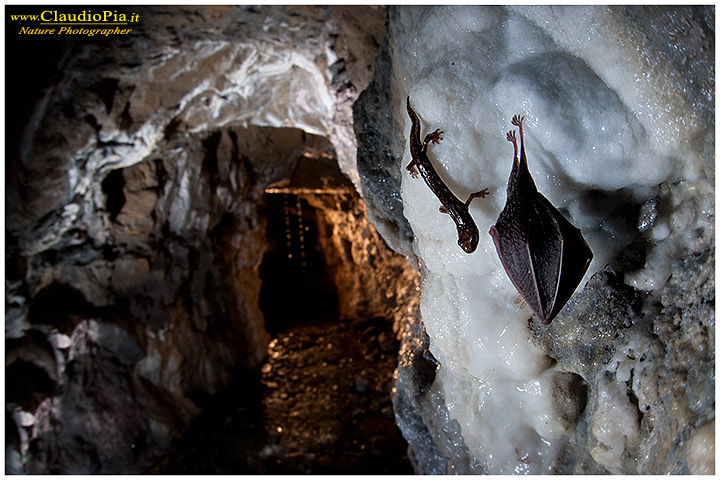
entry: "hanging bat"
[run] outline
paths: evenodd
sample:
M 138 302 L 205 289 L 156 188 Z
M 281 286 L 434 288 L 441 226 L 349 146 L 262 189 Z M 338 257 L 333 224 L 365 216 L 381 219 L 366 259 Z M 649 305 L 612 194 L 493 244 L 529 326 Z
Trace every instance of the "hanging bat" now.
M 520 294 L 544 325 L 549 325 L 575 291 L 587 270 L 593 256 L 579 229 L 573 225 L 538 191 L 528 168 L 524 145 L 523 124 L 524 118 L 517 115 L 512 118 L 512 124 L 520 128 L 520 159 L 518 163 L 518 147 L 514 130 L 507 133 L 507 139 L 514 145 L 514 162 L 508 183 L 506 204 L 490 232 L 500 259 L 506 272 Z

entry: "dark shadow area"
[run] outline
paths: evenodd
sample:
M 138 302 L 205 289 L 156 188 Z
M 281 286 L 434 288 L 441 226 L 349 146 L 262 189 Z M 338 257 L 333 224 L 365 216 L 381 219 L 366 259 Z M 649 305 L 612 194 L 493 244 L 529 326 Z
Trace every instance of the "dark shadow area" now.
M 414 474 L 407 452 L 408 446 L 396 424 L 391 399 L 399 343 L 392 329 L 392 321 L 382 317 L 366 319 L 339 319 L 338 304 L 339 286 L 334 284 L 331 261 L 338 256 L 323 250 L 323 245 L 332 245 L 318 236 L 332 234 L 331 218 L 344 218 L 312 207 L 302 194 L 338 196 L 322 203 L 340 209 L 356 207 L 346 194 L 334 194 L 329 179 L 342 175 L 333 161 L 334 172 L 323 171 L 326 185 L 314 184 L 321 177 L 297 183 L 305 169 L 297 168 L 292 180 L 279 182 L 265 194 L 267 248 L 259 273 L 262 283 L 259 301 L 271 339 L 265 363 L 254 374 L 236 371 L 228 389 L 219 395 L 193 398 L 203 411 L 184 438 L 175 442 L 174 450 L 149 473 L 174 474 Z M 365 295 L 386 294 L 369 285 Z
M 84 318 L 98 312 L 85 298 L 81 292 L 67 285 L 55 282 L 42 289 L 31 301 L 28 317 L 29 321 L 32 325 L 41 324 L 51 325 L 66 335 L 70 335 L 77 324 Z
M 260 271 L 260 277 L 263 283 L 260 295 L 260 307 L 264 314 L 266 329 L 273 336 L 289 327 L 306 324 L 325 318 L 336 318 L 338 314 L 336 288 L 327 276 L 324 258 L 318 239 L 317 216 L 316 210 L 298 195 L 282 193 L 278 194 L 266 194 L 267 236 L 267 250 Z
M 54 382 L 43 369 L 32 363 L 23 360 L 19 360 L 6 367 L 5 373 L 6 401 L 7 402 L 19 405 L 28 411 L 34 411 L 41 402 L 47 397 L 56 393 L 56 386 Z
M 194 399 L 204 411 L 183 438 L 175 443 L 175 449 L 149 473 L 175 474 L 414 474 L 407 456 L 407 444 L 396 424 L 390 398 L 398 344 L 388 327 L 387 319 L 377 318 L 366 321 L 346 322 L 333 321 L 289 328 L 271 342 L 266 363 L 255 373 L 236 372 L 228 389 L 220 395 Z

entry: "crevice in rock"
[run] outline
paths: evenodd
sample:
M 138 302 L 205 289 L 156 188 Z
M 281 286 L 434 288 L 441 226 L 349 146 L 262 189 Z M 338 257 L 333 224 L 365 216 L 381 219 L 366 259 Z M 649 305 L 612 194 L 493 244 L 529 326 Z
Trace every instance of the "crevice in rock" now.
M 126 198 L 123 192 L 123 189 L 125 185 L 122 170 L 113 170 L 107 174 L 101 185 L 102 190 L 106 196 L 105 208 L 106 208 L 110 217 L 111 221 L 115 221 L 126 202 Z
M 76 289 L 65 284 L 55 282 L 45 287 L 32 298 L 28 315 L 30 325 L 49 325 L 57 329 L 68 336 L 80 321 L 92 312 L 94 308 L 92 304 L 87 301 L 82 293 Z
M 7 391 L 6 401 L 20 406 L 26 410 L 33 411 L 46 398 L 56 392 L 56 384 L 49 376 L 47 372 L 33 362 L 23 360 L 19 360 L 7 366 L 5 372 L 5 383 Z

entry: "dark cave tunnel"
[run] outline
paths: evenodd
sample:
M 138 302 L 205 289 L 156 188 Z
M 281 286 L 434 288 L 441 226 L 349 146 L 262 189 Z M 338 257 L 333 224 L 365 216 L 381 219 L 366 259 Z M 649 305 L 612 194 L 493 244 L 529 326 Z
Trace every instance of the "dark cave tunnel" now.
M 339 168 L 334 157 L 305 155 L 299 159 L 291 177 L 272 184 L 265 190 L 263 210 L 266 218 L 266 251 L 258 272 L 262 283 L 259 302 L 271 340 L 266 358 L 258 370 L 250 372 L 236 371 L 228 388 L 222 394 L 195 398 L 203 411 L 187 434 L 175 443 L 173 451 L 152 468 L 151 473 L 175 474 L 232 473 L 265 474 L 413 474 L 407 453 L 407 444 L 394 420 L 391 394 L 399 344 L 393 332 L 392 320 L 381 315 L 348 318 L 340 316 L 340 297 L 356 294 L 337 284 L 337 271 L 351 262 L 352 241 L 346 238 L 333 242 L 333 218 L 349 211 L 364 211 L 363 201 Z M 368 235 L 365 230 L 347 223 L 340 229 L 355 235 Z M 362 294 L 385 296 L 384 290 L 366 284 Z M 381 242 L 386 255 L 397 256 Z M 369 265 L 353 265 L 353 268 L 367 269 Z
M 256 208 L 265 225 L 264 254 L 255 274 L 261 283 L 258 302 L 270 340 L 264 360 L 255 368 L 232 366 L 230 383 L 214 394 L 195 388 L 185 394 L 199 409 L 199 414 L 165 453 L 146 464 L 141 473 L 202 474 L 412 473 L 406 442 L 395 422 L 391 396 L 399 346 L 392 309 L 399 307 L 393 294 L 404 281 L 399 271 L 415 273 L 404 258 L 390 250 L 368 221 L 362 199 L 340 169 L 328 143 L 319 137 L 287 129 L 259 129 L 242 135 L 260 135 L 283 151 L 302 151 L 288 177 L 269 185 Z M 96 250 L 84 234 L 72 243 L 47 250 L 38 258 L 49 265 L 66 264 L 82 269 L 87 261 L 110 265 L 118 273 L 118 263 L 136 265 L 113 282 L 112 302 L 99 308 L 89 285 L 60 277 L 30 295 L 27 316 L 31 329 L 22 342 L 10 340 L 6 384 L 12 391 L 7 401 L 33 414 L 41 402 L 61 397 L 70 384 L 96 381 L 83 378 L 85 358 L 47 343 L 46 334 L 72 345 L 76 328 L 85 329 L 92 322 L 131 332 L 97 352 L 109 356 L 120 372 L 127 368 L 122 351 L 128 347 L 140 361 L 147 346 L 140 333 L 138 313 L 158 329 L 168 322 L 167 312 L 146 311 L 159 293 L 145 286 L 144 269 L 183 268 L 182 257 L 161 258 L 177 249 L 154 235 L 167 233 L 164 227 L 152 233 L 167 176 L 163 161 L 154 159 L 107 173 L 100 186 L 105 202 L 103 209 L 111 223 L 111 242 Z M 228 342 L 222 331 L 238 321 L 224 304 L 232 299 L 232 284 L 222 281 L 234 239 L 245 228 L 232 213 L 220 211 L 206 239 L 186 252 L 191 274 L 179 291 L 182 306 L 192 312 L 198 300 L 214 304 L 203 342 Z M 40 453 L 44 444 L 21 433 L 26 430 L 17 409 L 5 411 L 10 420 L 5 438 L 19 449 L 27 441 L 31 455 Z M 23 351 L 41 352 L 48 359 L 37 365 L 22 356 Z M 203 257 L 212 264 L 204 275 L 194 273 Z M 102 471 L 103 463 L 95 460 L 89 471 Z M 220 136 L 213 134 L 216 141 L 203 147 L 217 149 Z M 63 472 L 63 466 L 47 465 L 52 472 Z M 173 238 L 180 245 L 189 245 L 185 239 Z M 97 406 L 77 406 L 92 411 Z M 214 151 L 206 154 L 217 162 Z M 158 250 L 149 257 L 148 247 Z M 205 278 L 197 285 L 194 278 Z
M 168 264 L 181 257 L 156 256 L 154 249 L 163 250 L 164 238 L 145 239 L 158 215 L 152 205 L 162 198 L 168 160 L 152 155 L 140 164 L 111 170 L 97 181 L 106 204 L 99 206 L 110 222 L 112 242 L 96 248 L 81 227 L 53 247 L 34 257 L 21 257 L 15 231 L 7 230 L 6 264 L 11 265 L 10 277 L 28 303 L 13 305 L 27 308 L 27 332 L 17 339 L 6 339 L 6 444 L 19 451 L 6 466 L 7 472 L 28 473 L 193 473 L 197 474 L 412 473 L 405 442 L 395 422 L 390 395 L 399 344 L 390 311 L 398 305 L 388 293 L 391 272 L 397 273 L 397 266 L 377 267 L 388 259 L 407 266 L 404 258 L 390 251 L 377 234 L 368 245 L 367 217 L 357 229 L 346 221 L 341 227 L 348 235 L 333 243 L 333 215 L 348 220 L 347 211 L 365 211 L 360 196 L 338 167 L 336 157 L 325 154 L 300 160 L 291 177 L 271 185 L 260 209 L 266 220 L 266 252 L 258 272 L 262 284 L 259 305 L 270 340 L 265 358 L 257 368 L 231 367 L 232 379 L 218 394 L 190 388 L 182 393 L 199 407 L 199 414 L 185 430 L 182 410 L 171 404 L 169 411 L 178 416 L 169 431 L 181 431 L 169 448 L 153 445 L 152 433 L 142 443 L 146 456 L 134 444 L 128 457 L 120 447 L 105 452 L 102 437 L 121 442 L 139 424 L 93 436 L 92 429 L 72 431 L 65 429 L 43 438 L 34 438 L 33 425 L 24 423 L 44 401 L 66 401 L 69 411 L 78 408 L 87 414 L 109 415 L 127 399 L 97 397 L 98 404 L 82 404 L 78 398 L 63 397 L 72 389 L 99 391 L 118 372 L 126 376 L 120 383 L 134 389 L 137 365 L 99 345 L 96 355 L 109 355 L 116 371 L 84 370 L 92 360 L 71 356 L 72 347 L 53 345 L 48 338 L 72 342 L 75 328 L 92 321 L 130 333 L 111 341 L 122 347 L 129 345 L 139 356 L 148 346 L 141 333 L 145 321 L 153 330 L 162 326 L 169 311 L 142 311 L 156 309 L 157 286 L 144 283 L 143 261 L 152 269 L 164 260 L 169 277 Z M 8 113 L 19 120 L 8 125 L 7 199 L 17 204 L 27 196 L 27 173 L 20 163 L 20 143 L 36 103 L 48 88 L 66 79 L 60 60 L 66 50 L 83 45 L 77 38 L 51 44 L 37 39 L 16 49 L 19 38 L 10 34 L 9 65 L 21 65 L 28 54 L 38 59 L 8 78 L 9 90 L 25 92 L 9 98 Z M 99 308 L 92 289 L 77 277 L 62 277 L 68 272 L 91 270 L 94 264 L 108 264 L 117 271 L 119 262 L 140 267 L 123 278 L 128 296 L 109 294 L 110 303 Z M 331 144 L 324 139 L 283 128 L 260 129 L 261 135 L 251 128 L 248 137 L 258 135 L 269 142 L 301 149 L 294 137 L 308 138 L 308 150 L 323 150 Z M 124 90 L 117 78 L 99 78 L 99 94 L 107 116 L 123 115 L 122 105 L 113 105 Z M 60 265 L 72 265 L 49 283 L 32 278 L 32 272 Z M 353 258 L 352 250 L 370 250 L 370 245 L 385 250 L 368 256 L 373 265 Z M 165 133 L 167 142 L 182 136 L 184 125 L 172 123 Z M 141 413 L 148 407 L 134 396 L 148 393 L 128 390 L 129 401 Z M 81 112 L 64 107 L 67 122 L 83 123 Z M 126 114 L 119 124 L 131 132 L 133 119 Z M 217 284 L 206 283 L 201 295 L 208 295 Z M 346 284 L 354 269 L 366 272 Z M 91 119 L 97 132 L 108 126 Z M 213 146 L 217 148 L 218 132 L 211 132 Z M 233 319 L 217 319 L 219 325 L 231 324 Z M 199 256 L 192 245 L 187 258 Z M 206 337 L 203 342 L 210 345 L 219 338 Z M 162 388 L 151 393 L 162 399 Z M 372 306 L 384 302 L 389 305 L 380 309 Z M 219 232 L 223 239 L 234 232 Z M 83 370 L 96 376 L 83 377 Z
M 317 212 L 299 195 L 287 193 L 267 193 L 265 206 L 267 221 L 266 232 L 267 248 L 259 273 L 263 284 L 260 295 L 260 307 L 264 314 L 266 330 L 273 336 L 294 325 L 312 323 L 321 319 L 337 318 L 338 312 L 337 288 L 332 281 L 318 237 Z
M 188 392 L 188 396 L 201 410 L 187 432 L 173 441 L 172 448 L 143 470 L 147 473 L 299 474 L 314 473 L 412 473 L 406 442 L 395 423 L 391 397 L 399 343 L 393 328 L 394 319 L 384 311 L 396 306 L 385 290 L 398 262 L 409 269 L 404 258 L 391 251 L 374 231 L 365 214 L 365 207 L 355 188 L 340 170 L 333 155 L 301 154 L 290 177 L 267 186 L 259 211 L 265 218 L 265 252 L 257 273 L 261 281 L 259 305 L 270 340 L 264 361 L 256 369 L 233 368 L 230 383 L 219 393 Z M 70 342 L 76 327 L 89 321 L 112 322 L 125 329 L 133 316 L 130 305 L 137 300 L 119 297 L 114 305 L 95 307 L 96 300 L 60 278 L 35 292 L 28 303 L 31 332 L 21 341 L 12 340 L 7 345 L 10 352 L 44 352 L 46 364 L 37 365 L 16 353 L 6 358 L 8 401 L 34 413 L 40 403 L 63 393 L 65 380 L 58 378 L 54 347 L 45 340 L 46 331 L 55 332 Z M 128 221 L 129 212 L 137 215 L 139 189 L 137 178 L 153 186 L 161 164 L 155 161 L 109 172 L 101 184 L 107 214 L 113 225 Z M 226 213 L 212 230 L 211 241 L 225 249 L 239 227 Z M 50 263 L 70 261 L 86 247 L 74 246 L 70 250 L 52 249 L 42 255 Z M 15 445 L 21 445 L 19 418 L 7 409 L 9 421 L 5 439 Z M 124 244 L 104 245 L 99 257 L 110 263 L 123 258 Z M 67 375 L 73 376 L 79 364 L 64 351 Z M 202 290 L 205 298 L 227 299 L 226 294 L 215 294 L 207 280 Z M 268 135 L 281 142 L 289 137 L 280 129 Z M 356 252 L 375 252 L 358 261 Z M 36 451 L 40 445 L 31 440 L 30 451 Z M 190 250 L 191 259 L 203 254 Z M 130 292 L 138 292 L 140 285 L 131 286 Z M 230 320 L 217 318 L 220 326 Z M 116 253 L 108 258 L 108 248 Z M 102 468 L 100 461 L 93 468 Z

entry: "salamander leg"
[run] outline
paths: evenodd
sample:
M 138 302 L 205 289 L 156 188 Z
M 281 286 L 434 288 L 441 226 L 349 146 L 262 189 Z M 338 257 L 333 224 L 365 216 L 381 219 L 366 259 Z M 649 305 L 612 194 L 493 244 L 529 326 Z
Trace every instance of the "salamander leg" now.
M 407 165 L 406 170 L 408 170 L 414 179 L 418 178 L 419 173 L 416 167 L 416 162 L 413 160 Z
M 478 192 L 471 193 L 466 202 L 465 203 L 466 206 L 469 206 L 470 202 L 475 198 L 483 198 L 489 194 L 488 189 L 486 188 Z
M 437 144 L 442 140 L 442 134 L 445 133 L 437 128 L 435 131 L 426 135 L 423 142 L 423 151 L 427 151 L 427 147 L 430 142 Z

